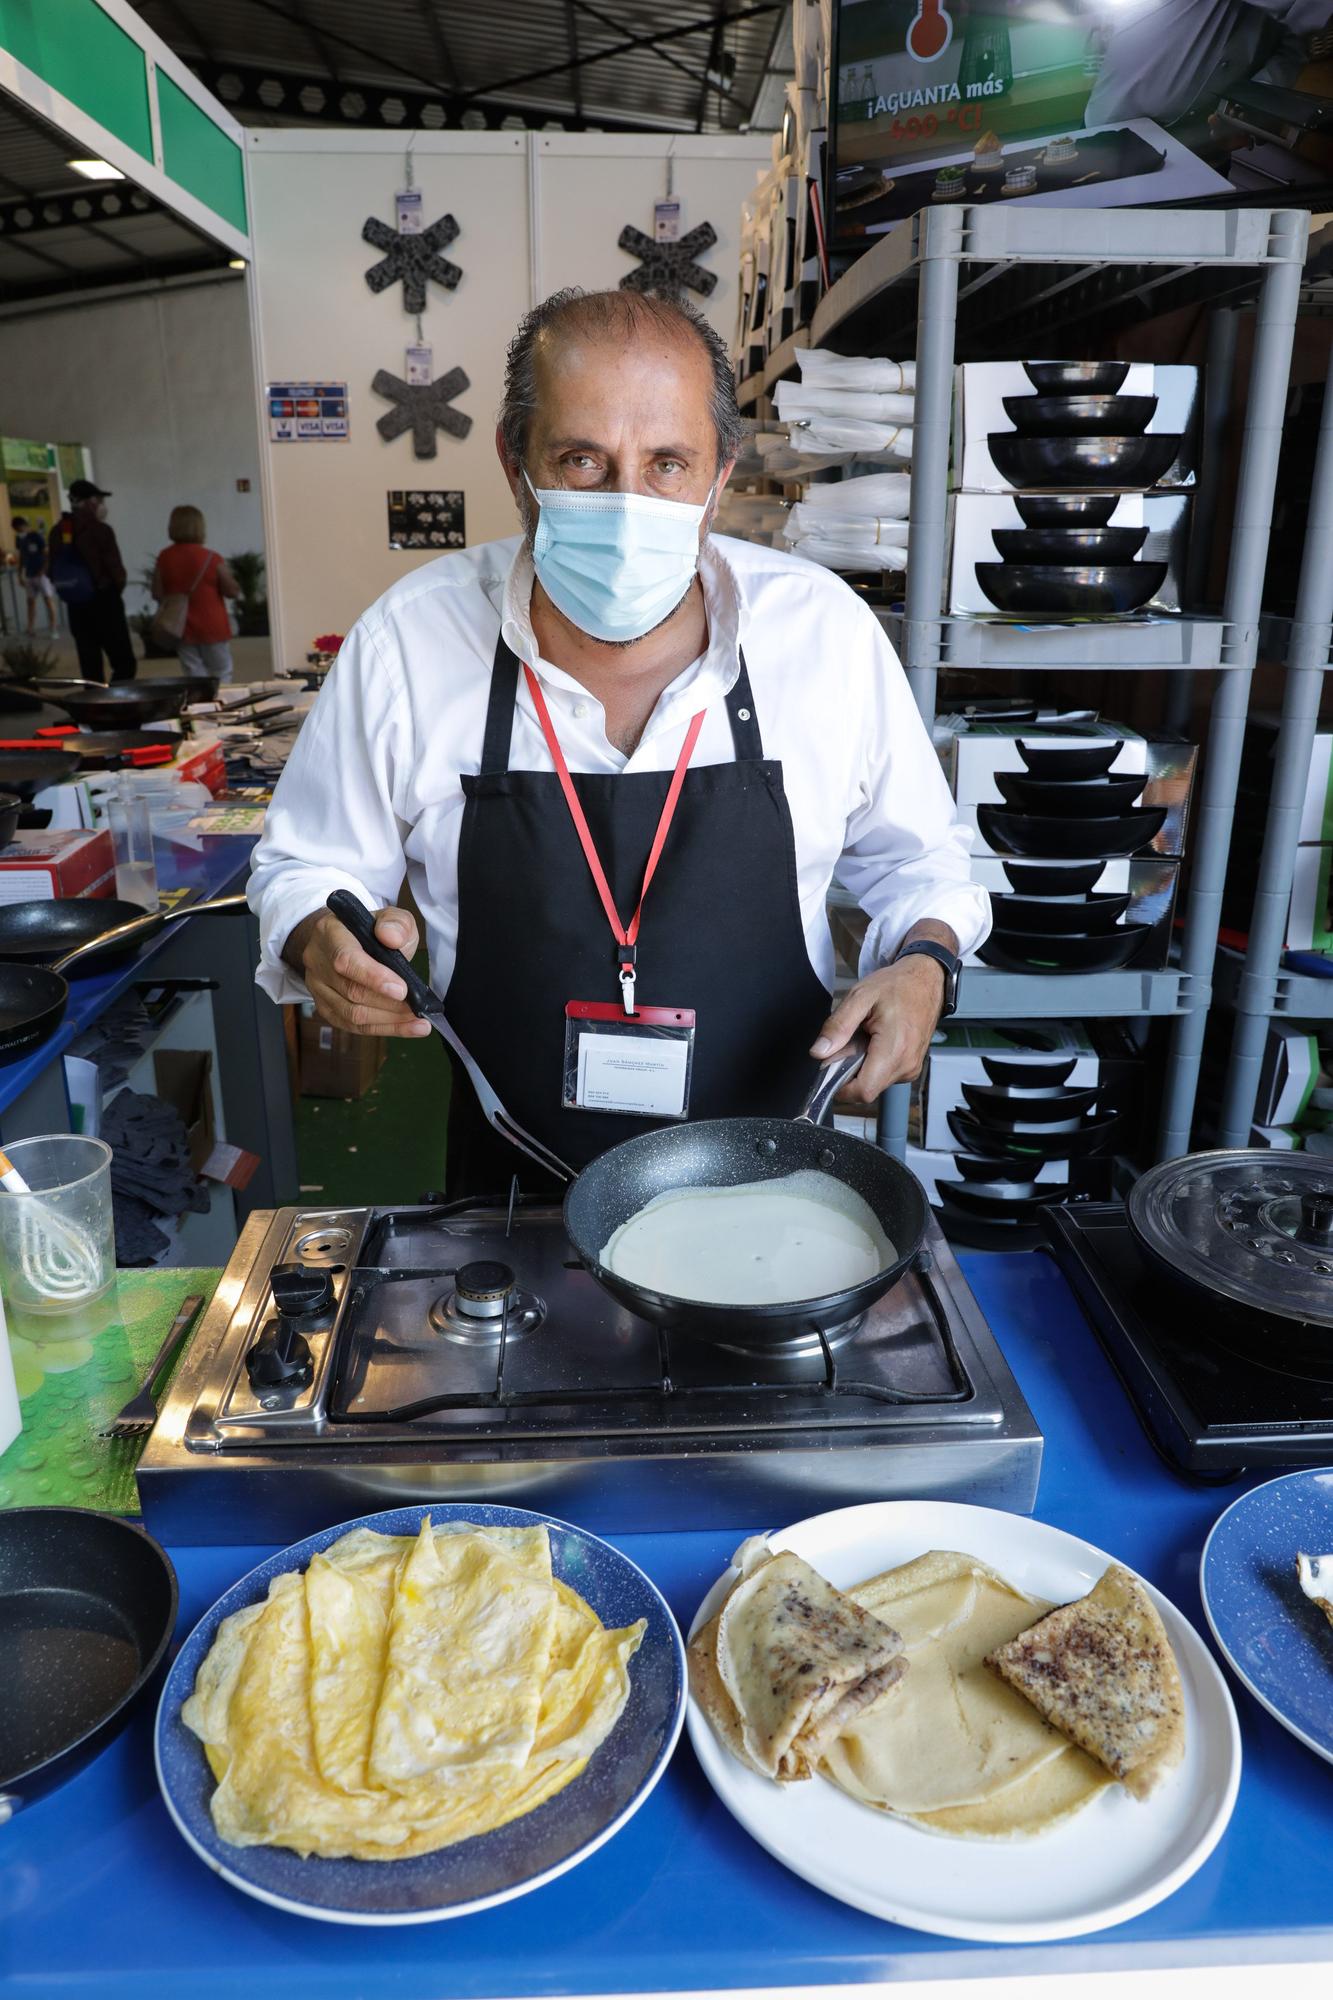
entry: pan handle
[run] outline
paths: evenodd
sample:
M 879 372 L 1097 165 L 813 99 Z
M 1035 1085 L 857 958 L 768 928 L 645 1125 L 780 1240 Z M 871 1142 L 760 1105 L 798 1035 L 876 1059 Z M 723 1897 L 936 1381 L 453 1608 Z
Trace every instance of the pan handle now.
M 170 911 L 147 912 L 144 916 L 111 929 L 76 947 L 53 963 L 52 969 L 63 976 L 80 959 L 103 950 L 107 945 L 121 942 L 139 935 L 153 935 L 165 925 L 185 918 L 248 908 L 248 898 L 239 893 L 192 904 L 184 904 Z
M 858 1033 L 853 1036 L 844 1049 L 821 1066 L 805 1103 L 797 1115 L 796 1122 L 820 1123 L 839 1091 L 860 1069 L 867 1055 L 869 1045 L 866 1037 Z

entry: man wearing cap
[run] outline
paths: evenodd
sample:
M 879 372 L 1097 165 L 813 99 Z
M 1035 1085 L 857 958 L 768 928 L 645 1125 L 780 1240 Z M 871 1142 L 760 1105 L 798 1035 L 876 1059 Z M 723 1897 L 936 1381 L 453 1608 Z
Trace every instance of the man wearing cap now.
M 106 520 L 108 493 L 85 478 L 72 481 L 69 490 L 70 508 L 52 532 L 48 567 L 57 592 L 66 603 L 83 679 L 104 680 L 103 656 L 108 662 L 113 683 L 135 678 L 137 661 L 126 619 L 122 594 L 128 578 L 114 531 Z

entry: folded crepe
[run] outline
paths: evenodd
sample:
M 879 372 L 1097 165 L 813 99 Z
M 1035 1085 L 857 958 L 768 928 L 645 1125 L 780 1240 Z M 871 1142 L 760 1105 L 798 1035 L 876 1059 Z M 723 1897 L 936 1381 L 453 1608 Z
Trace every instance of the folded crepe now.
M 1119 1565 L 1111 1565 L 1088 1596 L 1052 1612 L 989 1655 L 985 1663 L 1028 1700 L 1053 1727 L 1109 1771 L 1135 1798 L 1145 1799 L 1165 1773 L 1181 1761 L 1185 1744 L 1183 1695 L 1174 1654 L 1159 1615 L 1139 1580 Z
M 736 1758 L 767 1778 L 785 1783 L 808 1778 L 831 1742 L 898 1682 L 905 1669 L 898 1633 L 836 1589 L 795 1554 L 771 1554 L 762 1538 L 751 1538 L 733 1559 L 742 1574 L 718 1615 L 698 1632 L 689 1648 L 692 1691 L 720 1739 Z

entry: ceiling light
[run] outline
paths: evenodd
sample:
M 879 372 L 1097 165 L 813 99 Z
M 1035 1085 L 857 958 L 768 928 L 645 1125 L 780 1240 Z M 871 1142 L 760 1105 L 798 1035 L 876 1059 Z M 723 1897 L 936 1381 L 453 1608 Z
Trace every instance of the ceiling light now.
M 123 180 L 127 177 L 119 168 L 99 158 L 69 159 L 68 166 L 86 178 L 95 181 Z
M 244 271 L 247 267 L 247 263 L 245 259 L 241 258 L 232 258 L 228 264 L 228 268 L 239 271 Z

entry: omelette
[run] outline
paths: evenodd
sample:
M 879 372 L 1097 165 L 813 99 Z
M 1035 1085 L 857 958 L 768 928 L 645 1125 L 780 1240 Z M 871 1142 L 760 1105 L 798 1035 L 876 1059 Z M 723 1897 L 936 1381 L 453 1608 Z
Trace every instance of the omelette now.
M 615 1725 L 629 1695 L 629 1662 L 641 1642 L 646 1621 L 609 1632 L 581 1597 L 552 1574 L 547 1529 L 435 1525 L 427 1518 L 415 1540 L 356 1530 L 313 1558 L 307 1570 L 274 1577 L 267 1598 L 224 1619 L 181 1712 L 184 1723 L 201 1739 L 217 1783 L 210 1805 L 216 1830 L 230 1845 L 277 1845 L 308 1855 L 384 1860 L 419 1855 L 493 1830 L 539 1806 L 576 1778 Z

